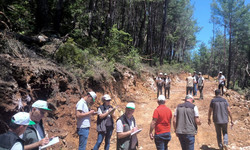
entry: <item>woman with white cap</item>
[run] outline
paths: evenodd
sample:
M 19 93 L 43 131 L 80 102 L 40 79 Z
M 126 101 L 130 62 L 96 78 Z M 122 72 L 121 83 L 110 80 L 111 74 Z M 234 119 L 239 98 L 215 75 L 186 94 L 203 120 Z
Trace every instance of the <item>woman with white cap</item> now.
M 110 139 L 114 128 L 114 123 L 113 119 L 114 115 L 114 110 L 115 110 L 110 104 L 111 99 L 109 95 L 107 94 L 105 94 L 102 98 L 102 99 L 104 103 L 98 107 L 98 111 L 97 126 L 98 138 L 93 150 L 98 150 L 105 136 L 105 144 L 104 148 L 105 150 L 109 150 L 110 143 Z

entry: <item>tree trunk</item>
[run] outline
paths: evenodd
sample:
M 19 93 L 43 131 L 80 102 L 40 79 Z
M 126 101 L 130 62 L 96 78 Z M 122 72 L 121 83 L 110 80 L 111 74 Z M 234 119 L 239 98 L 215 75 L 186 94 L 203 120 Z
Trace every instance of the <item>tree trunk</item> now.
M 230 17 L 229 28 L 229 53 L 228 68 L 228 75 L 227 79 L 228 77 L 227 82 L 227 88 L 229 88 L 230 79 L 231 67 L 231 60 L 232 56 L 231 47 L 231 40 L 232 36 L 231 29 L 231 19 Z
M 224 27 L 224 71 L 223 69 L 224 73 L 225 75 L 226 73 L 226 55 L 227 57 L 226 52 L 226 26 L 225 24 Z M 226 22 L 224 23 L 226 24 Z
M 146 1 L 144 0 L 144 17 L 142 21 L 139 33 L 139 38 L 138 47 L 142 48 L 143 44 L 143 37 L 142 33 L 143 33 L 145 27 L 146 17 L 147 10 L 146 9 Z
M 48 20 L 49 22 L 48 17 L 49 13 L 48 0 L 37 0 L 37 11 L 36 18 L 37 32 L 39 32 L 48 28 Z
M 55 17 L 54 30 L 58 32 L 60 31 L 60 24 L 62 19 L 63 7 L 63 0 L 58 0 L 57 2 L 56 13 Z
M 213 55 L 214 41 L 214 18 L 213 20 L 213 38 L 211 50 L 210 62 L 209 67 L 208 75 L 211 75 L 212 67 L 212 61 Z
M 168 0 L 165 0 L 165 3 L 163 11 L 163 19 L 161 31 L 161 39 L 160 37 L 161 41 L 160 54 L 160 65 L 163 65 L 163 61 L 165 50 L 166 52 L 165 41 L 166 30 L 167 22 L 167 14 L 168 4 Z
M 149 5 L 148 18 L 149 22 L 148 20 L 147 35 L 147 44 L 146 48 L 148 53 L 149 51 L 150 59 L 149 65 L 152 67 L 153 65 L 152 60 L 153 56 L 151 55 L 153 55 L 152 44 L 152 32 L 151 34 L 152 28 L 152 9 L 151 7 L 152 3 L 150 0 Z

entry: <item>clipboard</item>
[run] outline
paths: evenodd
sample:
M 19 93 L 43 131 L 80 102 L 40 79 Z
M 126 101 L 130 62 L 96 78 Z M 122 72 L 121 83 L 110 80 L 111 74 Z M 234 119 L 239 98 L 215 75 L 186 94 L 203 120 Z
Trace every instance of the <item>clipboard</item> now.
M 110 115 L 112 113 L 117 109 L 115 108 L 113 108 L 108 114 Z
M 141 130 L 142 132 L 142 128 L 137 130 L 132 133 L 131 132 L 131 136 L 140 132 Z
M 43 149 L 55 144 L 59 142 L 59 137 L 55 137 L 51 139 L 50 139 L 49 143 L 43 146 L 41 146 L 41 149 Z

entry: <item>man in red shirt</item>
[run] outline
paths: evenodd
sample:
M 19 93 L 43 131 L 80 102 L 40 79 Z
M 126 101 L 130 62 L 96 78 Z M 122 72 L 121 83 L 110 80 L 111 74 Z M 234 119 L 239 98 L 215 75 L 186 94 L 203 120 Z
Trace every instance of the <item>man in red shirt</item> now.
M 168 150 L 168 143 L 171 139 L 170 128 L 172 116 L 172 112 L 169 108 L 165 106 L 165 97 L 164 95 L 160 95 L 158 98 L 158 102 L 159 106 L 154 110 L 153 118 L 150 127 L 149 135 L 151 140 L 155 139 L 155 142 L 157 150 Z M 152 133 L 155 128 L 155 135 Z

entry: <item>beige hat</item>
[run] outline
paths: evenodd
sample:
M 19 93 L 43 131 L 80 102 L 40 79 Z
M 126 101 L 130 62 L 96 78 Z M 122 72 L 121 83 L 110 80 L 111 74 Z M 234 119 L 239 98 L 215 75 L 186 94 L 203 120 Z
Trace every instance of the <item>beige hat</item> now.
M 106 101 L 110 101 L 111 99 L 111 97 L 107 94 L 106 94 L 101 98 Z

